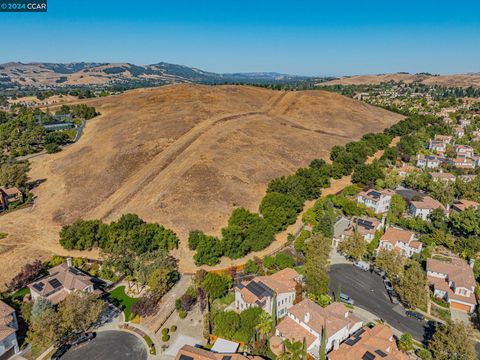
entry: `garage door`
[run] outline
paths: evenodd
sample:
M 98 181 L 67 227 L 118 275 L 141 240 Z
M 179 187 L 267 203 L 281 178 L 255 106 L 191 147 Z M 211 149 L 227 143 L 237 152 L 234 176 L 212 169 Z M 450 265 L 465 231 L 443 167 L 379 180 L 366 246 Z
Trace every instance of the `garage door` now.
M 471 308 L 469 305 L 464 304 L 452 301 L 451 300 L 450 305 L 451 307 L 455 309 L 467 312 L 470 312 Z
M 15 353 L 15 348 L 13 347 L 11 348 L 3 354 L 0 356 L 0 360 L 5 360 L 11 358 Z

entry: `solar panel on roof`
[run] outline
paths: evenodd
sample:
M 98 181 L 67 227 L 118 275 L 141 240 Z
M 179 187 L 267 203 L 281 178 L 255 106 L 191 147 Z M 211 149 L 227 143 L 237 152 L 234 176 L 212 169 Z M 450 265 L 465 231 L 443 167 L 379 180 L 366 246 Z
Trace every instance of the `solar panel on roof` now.
M 40 291 L 42 291 L 44 287 L 44 286 L 43 282 L 39 282 L 41 283 L 37 283 L 32 286 L 35 290 Z
M 362 360 L 373 360 L 375 359 L 375 355 L 371 353 L 368 351 L 363 355 Z
M 363 328 L 359 329 L 354 335 L 354 336 L 358 337 L 364 333 L 365 331 L 365 329 Z
M 370 221 L 362 219 L 357 219 L 357 225 L 364 227 L 370 230 L 374 228 L 373 223 Z
M 247 289 L 253 293 L 256 297 L 261 298 L 265 296 L 271 296 L 273 295 L 273 291 L 262 283 L 253 281 L 251 281 L 246 287 Z
M 231 360 L 232 356 L 224 356 L 223 355 L 222 360 Z
M 386 353 L 379 349 L 378 349 L 374 351 L 376 352 L 374 353 L 376 353 L 382 357 L 386 357 L 387 355 Z
M 352 346 L 356 344 L 360 339 L 361 338 L 356 337 L 354 338 L 350 338 L 345 341 L 345 342 L 347 345 Z
M 381 195 L 382 194 L 377 191 L 371 191 L 367 194 L 377 198 L 379 198 Z
M 62 285 L 58 279 L 54 278 L 55 279 L 49 280 L 49 284 L 55 289 L 56 289 L 62 286 Z

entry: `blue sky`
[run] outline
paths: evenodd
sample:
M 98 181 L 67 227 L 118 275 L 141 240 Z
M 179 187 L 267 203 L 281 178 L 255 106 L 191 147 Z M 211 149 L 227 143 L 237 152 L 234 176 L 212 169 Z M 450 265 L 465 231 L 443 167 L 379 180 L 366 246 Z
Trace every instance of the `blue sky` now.
M 413 72 L 453 73 L 480 72 L 480 1 L 407 0 L 361 1 L 242 0 L 198 1 L 48 0 L 48 13 L 0 13 L 0 62 L 15 61 L 29 62 L 34 61 L 62 62 L 85 61 L 112 62 L 130 62 L 138 64 L 149 64 L 163 61 L 187 65 L 216 72 L 276 71 L 294 74 L 317 75 L 345 75 L 404 71 Z

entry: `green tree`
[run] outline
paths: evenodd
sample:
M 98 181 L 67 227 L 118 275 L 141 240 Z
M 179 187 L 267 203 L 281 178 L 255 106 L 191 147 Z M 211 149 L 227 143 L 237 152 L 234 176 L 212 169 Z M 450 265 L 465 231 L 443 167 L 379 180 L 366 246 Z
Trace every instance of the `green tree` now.
M 400 350 L 405 352 L 413 350 L 414 346 L 412 335 L 408 333 L 403 333 L 398 341 L 398 347 Z
M 32 345 L 41 348 L 46 348 L 60 339 L 64 334 L 61 320 L 59 314 L 52 308 L 44 311 L 36 318 L 31 321 L 27 334 L 28 340 Z
M 433 355 L 436 360 L 473 360 L 477 359 L 475 348 L 475 343 L 471 335 L 473 331 L 470 326 L 460 322 L 449 322 L 448 324 L 439 326 L 429 342 L 428 346 Z
M 380 249 L 375 259 L 375 265 L 383 269 L 386 273 L 388 277 L 393 278 L 394 274 L 395 275 L 402 277 L 405 263 L 405 257 L 398 252 L 390 251 L 386 249 Z
M 401 217 L 406 210 L 407 208 L 407 204 L 405 200 L 399 195 L 398 194 L 394 194 L 391 199 L 389 210 L 387 216 L 387 221 L 390 222 L 394 219 Z
M 319 233 L 312 236 L 306 246 L 306 251 L 305 274 L 307 291 L 317 296 L 329 293 L 328 292 L 329 282 L 329 277 L 328 273 L 329 269 L 329 254 L 331 246 L 331 240 Z
M 213 322 L 214 326 L 213 333 L 216 335 L 229 340 L 234 340 L 234 335 L 240 326 L 240 315 L 233 311 L 227 311 L 225 312 L 218 312 L 215 316 Z
M 71 333 L 72 332 L 80 332 L 88 330 L 93 323 L 95 323 L 105 308 L 105 302 L 95 295 L 81 292 L 72 292 L 60 304 L 58 310 L 59 316 L 61 320 L 61 326 L 65 332 Z
M 326 360 L 327 358 L 326 353 L 327 337 L 328 339 L 325 323 L 322 327 L 321 340 L 321 344 L 319 352 L 319 360 Z
M 267 312 L 263 311 L 260 316 L 258 323 L 256 326 L 256 328 L 262 339 L 265 339 L 267 335 L 271 333 L 273 329 L 273 320 L 272 318 Z
M 395 286 L 397 293 L 400 295 L 401 299 L 411 307 L 415 308 L 426 309 L 428 298 L 426 277 L 422 268 L 418 262 L 411 260 L 408 263 L 400 278 L 400 282 L 398 286 Z
M 355 260 L 359 260 L 363 258 L 367 251 L 368 243 L 361 234 L 356 232 L 353 235 L 348 237 L 344 240 L 340 242 L 339 247 L 341 251 L 349 257 Z
M 218 274 L 213 272 L 208 272 L 202 282 L 202 288 L 208 293 L 211 300 L 219 298 L 227 294 L 228 290 L 232 287 L 232 279 L 230 275 L 223 273 Z

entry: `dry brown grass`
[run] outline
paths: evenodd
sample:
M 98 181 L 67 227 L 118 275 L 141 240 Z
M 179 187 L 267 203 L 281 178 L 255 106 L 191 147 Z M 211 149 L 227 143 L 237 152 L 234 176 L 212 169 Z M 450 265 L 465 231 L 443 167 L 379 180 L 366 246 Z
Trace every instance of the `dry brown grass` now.
M 31 180 L 47 179 L 35 189 L 36 203 L 33 208 L 19 210 L 0 217 L 0 230 L 9 234 L 0 244 L 16 246 L 0 256 L 0 283 L 13 275 L 21 265 L 33 258 L 68 253 L 58 245 L 58 232 L 61 226 L 78 218 L 112 220 L 127 212 L 134 212 L 146 220 L 158 222 L 175 230 L 181 239 L 181 246 L 176 252 L 182 269 L 192 269 L 192 254 L 184 244 L 189 230 L 198 229 L 217 235 L 234 207 L 243 206 L 255 212 L 271 178 L 291 173 L 315 158 L 327 157 L 331 146 L 360 138 L 365 133 L 378 131 L 400 120 L 401 116 L 331 93 L 319 91 L 281 92 L 251 87 L 227 86 L 171 85 L 159 88 L 133 90 L 120 95 L 88 100 L 102 115 L 88 122 L 85 133 L 78 143 L 57 154 L 40 156 L 32 159 Z

